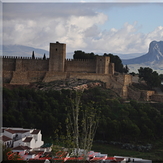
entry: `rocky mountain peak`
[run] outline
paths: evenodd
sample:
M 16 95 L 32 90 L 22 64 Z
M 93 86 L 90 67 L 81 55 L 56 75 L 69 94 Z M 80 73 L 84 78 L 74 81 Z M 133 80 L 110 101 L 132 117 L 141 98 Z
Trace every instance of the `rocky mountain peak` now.
M 150 54 L 150 57 L 153 57 L 150 59 L 154 60 L 158 60 L 163 59 L 163 41 L 158 41 L 160 42 L 154 41 L 152 41 L 149 46 L 149 52 L 147 53 L 149 57 Z

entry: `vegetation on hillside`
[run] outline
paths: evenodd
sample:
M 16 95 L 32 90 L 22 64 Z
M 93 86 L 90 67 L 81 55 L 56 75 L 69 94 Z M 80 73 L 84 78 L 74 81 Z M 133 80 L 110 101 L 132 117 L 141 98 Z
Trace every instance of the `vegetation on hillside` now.
M 134 142 L 139 143 L 144 141 L 150 143 L 157 140 L 162 139 L 163 135 L 163 103 L 148 104 L 150 103 L 139 103 L 135 101 L 131 101 L 128 103 L 124 103 L 122 99 L 115 97 L 111 90 L 107 90 L 97 87 L 92 89 L 84 91 L 81 98 L 81 111 L 84 109 L 95 108 L 99 113 L 100 119 L 99 123 L 95 137 L 96 140 L 115 141 L 128 142 Z M 56 135 L 56 133 L 60 135 L 66 135 L 66 123 L 65 121 L 68 117 L 68 112 L 71 106 L 71 100 L 70 96 L 71 92 L 70 90 L 52 91 L 53 90 L 45 91 L 36 91 L 32 89 L 28 89 L 24 87 L 20 87 L 12 90 L 5 88 L 3 90 L 3 125 L 7 127 L 13 127 L 36 128 L 41 129 L 44 137 L 50 139 L 54 141 L 57 138 L 62 138 Z M 81 118 L 79 115 L 79 119 Z
M 140 69 L 138 69 L 139 74 L 139 78 L 144 80 L 149 87 L 151 88 L 156 87 L 160 87 L 161 85 L 162 75 L 159 75 L 155 70 L 154 72 L 151 68 L 147 67 L 143 67 L 145 68 L 140 67 Z

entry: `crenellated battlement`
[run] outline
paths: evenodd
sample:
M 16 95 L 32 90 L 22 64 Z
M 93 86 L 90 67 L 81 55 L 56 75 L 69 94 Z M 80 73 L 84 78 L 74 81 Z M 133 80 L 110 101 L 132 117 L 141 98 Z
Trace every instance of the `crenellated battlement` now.
M 43 58 L 38 57 L 32 58 L 33 57 L 29 57 L 15 56 L 2 56 L 3 59 L 30 59 L 28 60 L 32 59 L 33 61 L 33 59 L 38 60 L 47 60 L 48 58 L 43 59 Z
M 35 57 L 34 55 L 34 51 L 31 57 L 15 56 L 3 56 L 1 57 L 3 61 L 3 70 L 5 74 L 4 75 L 4 82 L 8 82 L 13 84 L 17 84 L 17 82 L 21 83 L 21 79 L 23 85 L 24 79 L 23 81 L 19 75 L 19 74 L 26 75 L 27 75 L 27 79 L 30 78 L 31 74 L 38 74 L 36 76 L 32 75 L 32 79 L 30 79 L 30 81 L 34 81 L 36 82 L 42 80 L 42 75 L 39 78 L 40 74 L 47 74 L 46 73 L 50 74 L 54 72 L 58 74 L 63 73 L 67 73 L 67 78 L 69 73 L 76 73 L 97 74 L 95 75 L 102 74 L 109 75 L 114 73 L 114 66 L 111 62 L 110 64 L 110 58 L 104 56 L 96 57 L 93 59 L 66 59 L 66 44 L 65 44 L 57 42 L 55 43 L 50 43 L 50 53 L 49 58 L 44 57 L 46 56 L 40 57 Z M 60 78 L 60 75 L 58 75 L 57 80 L 59 76 Z M 11 79 L 14 77 L 14 80 Z M 88 78 L 89 75 L 86 77 Z M 53 78 L 55 78 L 54 75 Z
M 86 62 L 95 61 L 95 59 L 66 59 L 66 61 L 71 62 Z

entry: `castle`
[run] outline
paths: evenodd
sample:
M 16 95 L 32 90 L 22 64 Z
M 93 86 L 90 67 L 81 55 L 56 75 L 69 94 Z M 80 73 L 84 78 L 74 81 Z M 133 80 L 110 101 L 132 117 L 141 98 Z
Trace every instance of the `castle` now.
M 30 83 L 41 82 L 50 82 L 58 80 L 62 80 L 74 78 L 75 79 L 81 79 L 94 80 L 101 81 L 105 83 L 105 87 L 113 90 L 123 98 L 126 99 L 128 98 L 137 100 L 141 100 L 142 98 L 146 101 L 154 100 L 153 101 L 163 102 L 162 95 L 158 95 L 153 91 L 141 91 L 130 88 L 134 80 L 132 76 L 128 74 L 121 74 L 115 75 L 114 68 L 114 63 L 110 63 L 110 57 L 106 56 L 98 56 L 94 59 L 88 59 L 84 60 L 78 59 L 66 59 L 66 44 L 57 42 L 55 43 L 50 43 L 50 53 L 49 58 L 20 57 L 15 57 L 3 56 L 2 60 L 3 64 L 3 83 L 5 84 L 7 83 L 13 85 L 29 85 Z
M 57 80 L 62 80 L 70 78 L 84 79 L 93 80 L 98 80 L 104 82 L 107 88 L 112 88 L 116 89 L 119 94 L 123 97 L 127 97 L 127 87 L 132 81 L 131 76 L 122 74 L 120 78 L 115 77 L 114 72 L 114 63 L 110 63 L 110 57 L 106 56 L 98 56 L 94 59 L 66 59 L 66 44 L 57 42 L 55 43 L 50 43 L 50 53 L 49 58 L 45 58 L 23 57 L 13 57 L 3 56 L 3 83 L 7 83 L 17 85 L 23 85 L 32 83 L 37 82 L 49 82 Z

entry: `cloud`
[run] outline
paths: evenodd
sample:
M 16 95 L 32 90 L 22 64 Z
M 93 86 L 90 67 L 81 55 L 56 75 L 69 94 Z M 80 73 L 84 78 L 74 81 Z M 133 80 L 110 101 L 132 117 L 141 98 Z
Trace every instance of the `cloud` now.
M 11 7 L 10 5 L 6 7 L 6 12 L 4 23 L 4 44 L 21 44 L 29 46 L 34 46 L 38 48 L 41 47 L 47 50 L 49 42 L 55 42 L 56 40 L 67 43 L 67 47 L 78 48 L 83 48 L 87 46 L 85 42 L 85 37 L 84 33 L 89 29 L 99 24 L 103 24 L 107 19 L 107 17 L 105 14 L 91 11 L 91 8 L 88 12 L 88 8 L 84 9 L 80 6 L 80 10 L 78 5 L 72 4 L 76 6 L 76 11 L 72 11 L 72 14 L 69 13 L 72 9 L 74 6 L 71 5 L 71 10 L 68 4 L 65 11 L 64 9 L 62 14 L 57 13 L 58 9 L 54 4 L 54 8 L 49 8 L 48 14 L 44 14 L 47 12 L 47 9 L 44 10 L 43 15 L 41 12 L 41 8 L 40 5 L 36 13 L 33 11 L 35 5 L 27 8 L 32 12 L 28 14 L 27 9 L 23 10 L 21 5 L 19 11 L 17 6 L 13 9 L 16 10 L 15 17 L 11 14 L 9 15 L 7 12 Z M 66 4 L 59 6 L 60 10 L 65 7 Z M 37 14 L 32 16 L 31 16 L 33 12 Z M 53 16 L 49 16 L 51 12 Z M 38 11 L 40 11 L 40 15 L 39 16 Z M 57 10 L 54 13 L 55 8 Z
M 152 31 L 146 34 L 139 32 L 140 26 L 137 21 L 132 24 L 125 22 L 120 30 L 115 28 L 116 27 L 102 29 L 101 26 L 109 21 L 108 16 L 100 10 L 96 10 L 102 6 L 107 7 L 104 5 L 87 4 L 83 3 L 79 5 L 80 4 L 75 3 L 69 4 L 63 4 L 59 3 L 55 4 L 38 4 L 40 5 L 34 3 L 30 4 L 23 4 L 4 4 L 4 13 L 3 32 L 4 44 L 19 44 L 49 50 L 49 43 L 59 41 L 67 44 L 67 52 L 72 52 L 76 50 L 82 50 L 86 52 L 103 53 L 124 53 L 122 54 L 147 52 L 148 50 L 149 43 L 154 40 L 163 40 L 163 26 L 158 27 Z
M 109 30 L 102 31 L 102 32 L 98 34 L 98 37 L 92 37 L 87 43 L 88 46 L 89 44 L 89 47 L 96 47 L 96 53 L 101 53 L 99 52 L 108 53 L 120 53 L 124 54 L 135 53 L 140 53 L 144 52 L 145 53 L 148 51 L 149 43 L 154 40 L 163 40 L 163 28 L 162 26 L 158 27 L 153 31 L 147 34 L 140 33 L 139 30 L 139 25 L 138 27 L 136 22 L 133 24 L 125 23 L 123 27 L 122 28 L 118 30 L 118 29 L 113 28 Z

